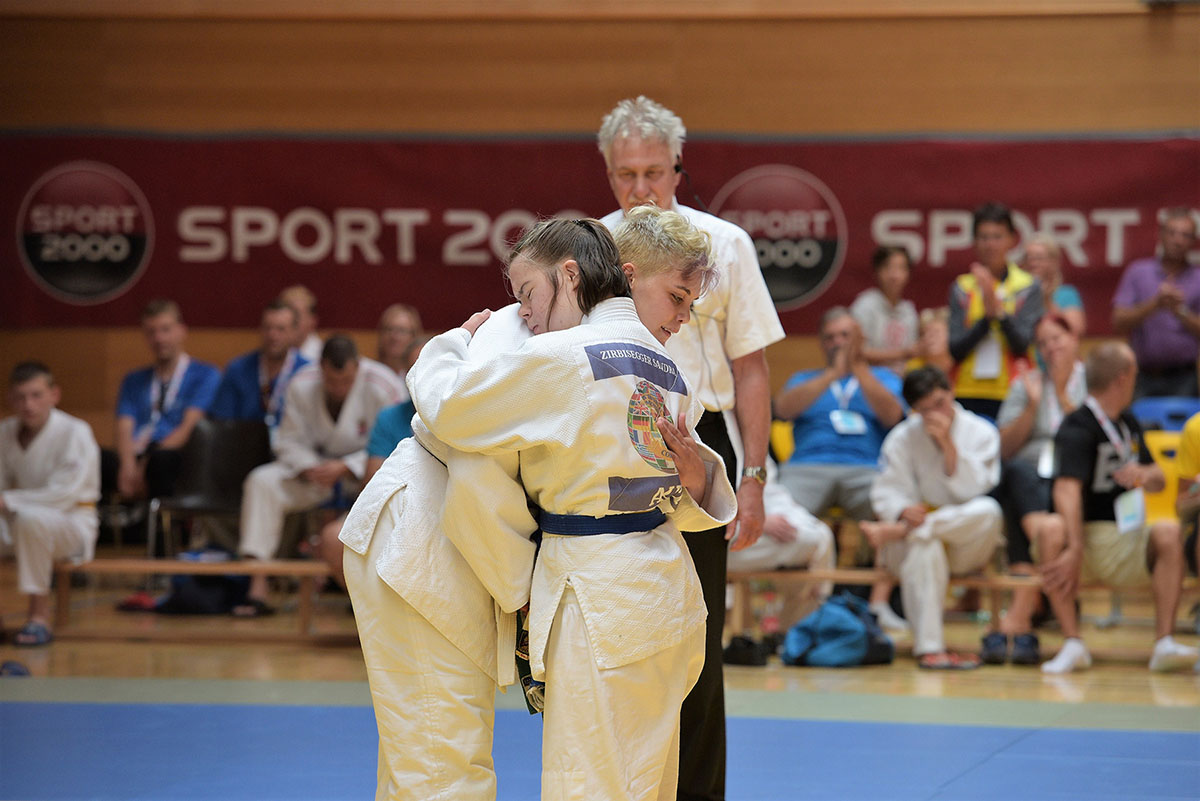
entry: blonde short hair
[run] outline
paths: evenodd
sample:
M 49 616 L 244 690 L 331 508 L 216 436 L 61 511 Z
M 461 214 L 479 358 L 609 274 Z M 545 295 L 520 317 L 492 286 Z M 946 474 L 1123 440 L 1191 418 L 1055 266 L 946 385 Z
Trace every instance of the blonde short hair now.
M 629 210 L 613 233 L 622 263 L 633 263 L 642 275 L 647 277 L 670 270 L 678 270 L 686 281 L 700 274 L 701 293 L 708 292 L 717 285 L 720 276 L 713 259 L 710 235 L 695 226 L 680 213 L 651 206 L 638 206 Z

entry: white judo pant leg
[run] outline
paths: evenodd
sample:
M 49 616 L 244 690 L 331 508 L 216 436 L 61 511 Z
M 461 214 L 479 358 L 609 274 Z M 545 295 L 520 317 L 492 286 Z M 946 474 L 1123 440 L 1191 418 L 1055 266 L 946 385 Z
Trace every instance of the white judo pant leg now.
M 832 569 L 835 565 L 835 547 L 833 534 L 829 526 L 789 499 L 782 501 L 764 492 L 764 505 L 767 516 L 781 515 L 796 529 L 796 540 L 788 542 L 779 542 L 765 532 L 754 544 L 742 550 L 729 552 L 727 566 L 728 571 L 755 571 L 804 567 L 821 570 Z M 831 585 L 828 581 L 817 584 L 799 584 L 791 581 L 786 586 L 781 622 L 785 629 L 813 611 L 822 599 L 830 594 Z M 773 489 L 769 483 L 766 490 Z
M 264 560 L 274 558 L 281 542 L 286 513 L 315 507 L 333 496 L 332 490 L 307 481 L 293 478 L 291 469 L 278 462 L 272 462 L 255 468 L 245 479 L 240 519 L 239 550 L 241 554 Z
M 569 586 L 564 592 L 551 627 L 544 657 L 547 683 L 543 743 L 542 801 L 672 801 L 678 790 L 680 706 L 698 678 L 704 661 L 705 629 L 702 625 L 679 643 L 645 659 L 615 668 L 602 669 L 597 666 L 576 594 Z
M 998 502 L 985 495 L 960 505 L 943 506 L 928 514 L 923 524 L 913 530 L 905 541 L 890 543 L 882 549 L 880 556 L 884 568 L 899 578 L 905 615 L 913 627 L 913 656 L 944 651 L 943 612 L 950 576 L 969 573 L 983 568 L 1003 541 L 1002 533 L 1003 517 Z
M 13 544 L 17 567 L 19 593 L 31 595 L 45 595 L 49 594 L 54 563 L 61 560 L 85 560 L 91 558 L 98 533 L 98 518 L 94 508 L 84 507 L 66 511 L 51 508 L 23 506 L 20 512 L 5 512 L 2 517 L 6 521 Z
M 344 569 L 368 674 L 379 736 L 376 800 L 383 801 L 495 801 L 496 783 L 492 754 L 496 683 L 377 576 L 376 561 L 386 548 L 397 519 L 390 501 L 382 512 L 366 556 L 344 549 Z

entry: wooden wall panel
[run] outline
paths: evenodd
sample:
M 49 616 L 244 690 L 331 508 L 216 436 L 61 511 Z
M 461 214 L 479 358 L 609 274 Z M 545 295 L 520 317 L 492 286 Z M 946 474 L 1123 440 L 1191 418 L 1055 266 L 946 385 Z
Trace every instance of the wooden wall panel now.
M 1028 17 L 957 17 L 852 19 L 575 21 L 354 21 L 118 20 L 0 18 L 0 92 L 5 98 L 0 127 L 110 129 L 189 132 L 246 130 L 375 133 L 593 133 L 602 114 L 620 97 L 645 92 L 680 110 L 694 135 L 874 135 L 930 132 L 1021 133 L 1164 130 L 1200 127 L 1200 13 Z

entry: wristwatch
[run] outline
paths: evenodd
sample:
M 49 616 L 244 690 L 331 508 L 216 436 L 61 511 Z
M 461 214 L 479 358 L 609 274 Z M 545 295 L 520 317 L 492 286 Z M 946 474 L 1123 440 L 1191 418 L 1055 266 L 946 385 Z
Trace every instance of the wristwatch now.
M 762 466 L 749 466 L 742 469 L 742 478 L 751 478 L 757 481 L 761 484 L 765 485 L 767 478 L 766 468 Z

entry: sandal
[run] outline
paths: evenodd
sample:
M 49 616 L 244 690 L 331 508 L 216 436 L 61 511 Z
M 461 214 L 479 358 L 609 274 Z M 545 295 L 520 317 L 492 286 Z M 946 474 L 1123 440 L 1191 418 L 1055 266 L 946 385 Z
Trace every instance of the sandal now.
M 28 621 L 13 635 L 13 644 L 19 647 L 34 647 L 47 645 L 53 641 L 53 635 L 45 624 L 35 621 Z
M 923 654 L 918 659 L 918 667 L 930 670 L 969 670 L 978 668 L 980 664 L 980 658 L 973 654 L 961 654 L 949 652 Z
M 231 613 L 234 617 L 251 618 L 267 617 L 275 614 L 276 610 L 265 601 L 258 598 L 248 598 L 243 602 L 232 607 Z

